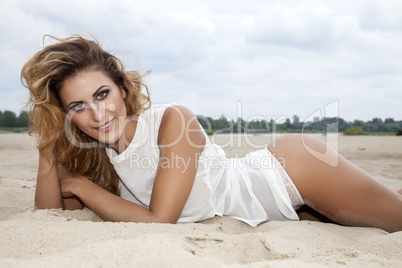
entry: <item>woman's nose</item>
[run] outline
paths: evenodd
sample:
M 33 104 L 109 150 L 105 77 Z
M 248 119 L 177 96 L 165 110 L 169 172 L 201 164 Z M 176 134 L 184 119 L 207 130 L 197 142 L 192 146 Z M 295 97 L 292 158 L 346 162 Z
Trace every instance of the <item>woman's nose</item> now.
M 100 103 L 98 104 L 90 104 L 90 108 L 91 108 L 94 121 L 99 122 L 103 122 L 105 118 L 106 114 L 106 107 L 104 104 Z

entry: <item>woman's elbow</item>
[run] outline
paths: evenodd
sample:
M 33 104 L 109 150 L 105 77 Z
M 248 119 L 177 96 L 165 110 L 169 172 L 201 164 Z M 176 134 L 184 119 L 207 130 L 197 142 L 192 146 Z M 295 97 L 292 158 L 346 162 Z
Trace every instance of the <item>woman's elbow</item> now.
M 57 204 L 53 203 L 42 202 L 35 200 L 34 205 L 34 210 L 38 210 L 51 209 L 64 209 L 62 205 L 61 204 Z
M 151 218 L 150 222 L 164 224 L 176 224 L 178 221 L 178 217 L 175 217 L 171 215 L 153 215 L 152 220 Z

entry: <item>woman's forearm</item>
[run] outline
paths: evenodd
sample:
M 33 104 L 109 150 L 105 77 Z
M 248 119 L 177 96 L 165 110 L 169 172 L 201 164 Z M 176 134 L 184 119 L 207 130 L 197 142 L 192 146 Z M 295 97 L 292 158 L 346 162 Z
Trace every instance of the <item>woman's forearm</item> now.
M 55 165 L 51 165 L 46 157 L 40 155 L 38 173 L 36 185 L 35 198 L 35 208 L 40 209 L 64 208 L 61 194 L 60 189 L 60 185 L 57 173 L 57 168 Z
M 159 218 L 146 208 L 128 201 L 107 191 L 85 178 L 82 178 L 71 181 L 72 185 L 70 185 L 71 192 L 75 195 L 88 207 L 104 220 L 106 221 L 121 222 L 164 222 L 163 219 Z
M 59 186 L 58 180 L 50 180 L 42 179 L 38 177 L 36 185 L 35 198 L 35 208 L 40 209 L 63 208 L 64 208 Z

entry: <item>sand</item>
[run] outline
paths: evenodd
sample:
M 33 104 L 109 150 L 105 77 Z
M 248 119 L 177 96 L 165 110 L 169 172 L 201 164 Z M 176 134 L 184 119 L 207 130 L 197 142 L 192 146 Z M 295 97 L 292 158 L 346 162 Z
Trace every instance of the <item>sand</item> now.
M 77 211 L 47 210 L 33 211 L 33 203 L 38 156 L 35 146 L 35 139 L 25 134 L 4 134 L 0 135 L 0 242 L 0 267 L 182 267 L 238 267 L 242 266 L 261 267 L 342 267 L 346 266 L 359 267 L 402 267 L 402 232 L 390 233 L 375 228 L 347 227 L 334 224 L 314 221 L 284 222 L 268 222 L 254 228 L 236 220 L 224 217 L 218 217 L 199 223 L 173 225 L 169 224 L 119 223 L 104 222 L 88 209 Z M 402 188 L 402 137 L 357 136 L 351 137 L 340 136 L 339 141 L 339 151 L 347 158 L 395 190 Z M 219 144 L 232 143 L 233 148 L 226 148 L 228 156 L 241 156 L 257 147 L 261 148 L 270 142 L 271 136 L 251 136 L 251 142 L 258 146 L 250 146 L 244 139 L 230 141 L 228 137 L 223 136 L 214 141 Z

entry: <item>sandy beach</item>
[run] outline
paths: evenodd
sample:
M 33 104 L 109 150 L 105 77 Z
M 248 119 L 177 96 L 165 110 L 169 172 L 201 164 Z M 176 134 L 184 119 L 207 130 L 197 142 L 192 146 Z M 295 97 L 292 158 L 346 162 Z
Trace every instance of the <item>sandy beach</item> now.
M 38 154 L 35 145 L 35 139 L 27 134 L 0 133 L 0 230 L 0 267 L 207 267 L 238 267 L 242 266 L 265 267 L 402 267 L 402 232 L 390 233 L 375 228 L 347 227 L 334 224 L 303 220 L 298 222 L 268 222 L 254 228 L 236 220 L 224 217 L 218 217 L 199 223 L 173 225 L 169 224 L 119 223 L 104 222 L 89 209 L 77 211 L 45 210 L 33 211 L 33 205 L 38 159 Z M 338 147 L 341 154 L 371 174 L 394 190 L 402 189 L 402 137 L 390 136 L 339 136 Z M 241 156 L 257 148 L 264 148 L 272 139 L 268 136 L 256 135 L 245 139 L 230 140 L 228 136 L 212 137 L 217 144 L 224 145 L 228 157 Z

